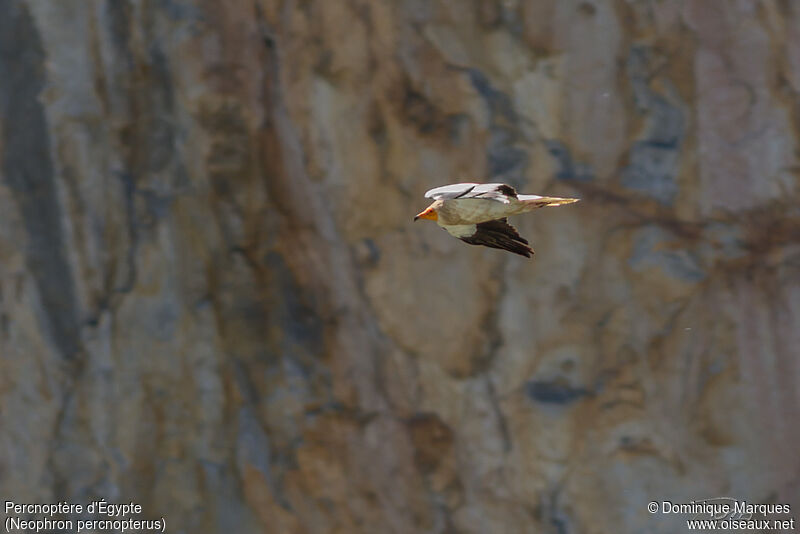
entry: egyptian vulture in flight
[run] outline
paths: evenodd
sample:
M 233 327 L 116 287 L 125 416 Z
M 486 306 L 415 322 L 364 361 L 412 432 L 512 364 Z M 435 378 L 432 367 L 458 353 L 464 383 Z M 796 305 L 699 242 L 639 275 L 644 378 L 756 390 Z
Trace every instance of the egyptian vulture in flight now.
M 422 212 L 415 216 L 413 220 L 426 219 L 435 221 L 451 235 L 471 245 L 480 245 L 504 250 L 527 257 L 531 256 L 534 252 L 526 239 L 520 236 L 516 229 L 507 222 L 507 217 L 547 206 L 558 206 L 576 202 L 580 199 L 517 194 L 514 188 L 506 184 L 496 183 L 481 184 L 475 183 L 458 183 L 435 188 L 425 192 L 425 198 L 430 198 L 435 201 Z

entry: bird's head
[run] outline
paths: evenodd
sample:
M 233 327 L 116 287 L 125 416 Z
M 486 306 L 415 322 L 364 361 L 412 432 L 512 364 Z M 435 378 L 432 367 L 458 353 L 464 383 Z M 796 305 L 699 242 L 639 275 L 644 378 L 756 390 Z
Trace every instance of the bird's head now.
M 436 221 L 438 220 L 438 216 L 437 207 L 436 203 L 433 203 L 427 208 L 423 211 L 414 217 L 414 221 L 421 219 L 426 219 Z

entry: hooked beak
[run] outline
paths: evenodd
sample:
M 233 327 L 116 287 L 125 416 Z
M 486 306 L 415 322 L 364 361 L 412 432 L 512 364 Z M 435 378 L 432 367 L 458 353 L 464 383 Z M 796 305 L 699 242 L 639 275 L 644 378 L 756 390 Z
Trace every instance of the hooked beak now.
M 431 206 L 422 212 L 418 214 L 414 217 L 414 221 L 417 221 L 419 219 L 426 219 L 435 221 L 438 220 L 438 215 L 436 211 Z

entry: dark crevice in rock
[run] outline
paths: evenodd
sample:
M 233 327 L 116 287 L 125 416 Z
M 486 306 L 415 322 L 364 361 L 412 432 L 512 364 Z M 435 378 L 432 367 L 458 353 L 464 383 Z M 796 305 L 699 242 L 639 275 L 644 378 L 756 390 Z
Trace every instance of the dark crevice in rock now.
M 119 179 L 122 183 L 123 189 L 124 207 L 126 215 L 126 226 L 128 235 L 129 245 L 125 254 L 125 259 L 127 266 L 127 275 L 125 280 L 117 287 L 115 291 L 121 293 L 128 293 L 133 289 L 137 277 L 136 256 L 139 236 L 136 224 L 135 201 L 135 184 L 132 176 L 127 171 L 123 171 L 118 174 Z
M 464 114 L 454 113 L 447 113 L 443 110 L 426 95 L 425 91 L 416 86 L 413 80 L 406 76 L 393 88 L 389 99 L 395 109 L 395 115 L 409 124 L 419 135 L 429 137 L 433 140 L 445 139 L 454 144 L 460 143 L 465 129 L 465 120 L 468 126 L 468 118 Z M 369 132 L 380 148 L 386 144 L 386 129 L 378 107 L 374 106 L 372 112 L 374 117 L 369 127 Z
M 465 73 L 473 87 L 482 98 L 488 110 L 490 122 L 489 129 L 489 137 L 487 145 L 487 168 L 486 172 L 489 179 L 499 181 L 505 181 L 517 188 L 521 188 L 525 182 L 524 174 L 529 164 L 529 155 L 526 148 L 527 142 L 523 133 L 520 129 L 520 118 L 514 109 L 512 101 L 508 95 L 494 87 L 486 74 L 479 69 L 454 65 L 449 65 L 452 69 Z
M 560 485 L 544 494 L 537 510 L 537 516 L 545 524 L 546 532 L 554 534 L 568 534 L 572 532 L 571 521 L 563 509 L 560 503 L 560 496 L 561 490 Z
M 678 193 L 677 175 L 679 171 L 679 160 L 682 139 L 685 135 L 685 120 L 683 111 L 679 106 L 672 103 L 664 96 L 651 89 L 650 82 L 660 71 L 665 61 L 659 59 L 653 50 L 645 46 L 633 46 L 629 55 L 627 66 L 629 78 L 637 109 L 646 116 L 647 126 L 644 138 L 634 143 L 629 154 L 629 164 L 622 172 L 621 182 L 623 186 L 642 193 L 665 205 L 671 205 Z
M 511 100 L 505 93 L 494 88 L 487 76 L 482 72 L 475 68 L 465 69 L 469 77 L 471 84 L 484 100 L 492 117 L 496 117 L 504 120 L 511 124 L 515 124 L 518 119 L 517 115 L 513 108 Z
M 307 292 L 297 283 L 292 272 L 279 254 L 273 252 L 267 254 L 264 263 L 268 276 L 268 292 L 275 296 L 270 299 L 278 305 L 271 307 L 273 321 L 277 321 L 281 326 L 282 338 L 281 349 L 283 353 L 296 353 L 298 348 L 302 348 L 301 352 L 305 353 L 312 357 L 324 353 L 324 325 L 323 321 L 324 313 L 315 302 L 314 295 Z M 303 367 L 307 367 L 310 362 L 306 362 Z
M 565 382 L 559 381 L 551 381 L 533 380 L 526 383 L 525 390 L 528 397 L 537 402 L 548 404 L 569 404 L 584 397 L 590 393 L 587 389 L 580 387 L 575 387 Z
M 81 349 L 79 330 L 79 309 L 70 265 L 66 256 L 62 224 L 62 211 L 59 203 L 55 172 L 50 151 L 50 137 L 43 107 L 38 98 L 45 82 L 44 73 L 45 58 L 38 32 L 30 15 L 20 1 L 0 2 L 0 114 L 2 118 L 3 156 L 2 167 L 5 180 L 15 199 L 28 235 L 28 243 L 26 251 L 27 263 L 38 288 L 47 331 L 61 354 L 68 359 L 75 357 Z
M 488 397 L 497 419 L 498 429 L 502 440 L 504 452 L 509 453 L 512 447 L 511 436 L 506 418 L 500 406 L 494 385 L 489 377 L 487 375 L 486 380 L 488 393 Z
M 131 17 L 130 14 L 131 6 L 129 2 L 124 0 L 106 0 L 105 5 L 109 26 L 109 35 L 114 46 L 116 59 L 125 60 L 122 64 L 127 67 L 131 67 L 133 63 L 132 57 L 130 53 L 129 44 L 131 39 L 130 22 Z
M 561 141 L 555 139 L 545 140 L 545 145 L 550 153 L 558 163 L 558 169 L 555 176 L 557 180 L 586 182 L 593 181 L 595 177 L 590 165 L 574 160 L 569 148 Z
M 507 181 L 516 187 L 521 187 L 524 183 L 524 172 L 529 163 L 528 153 L 524 148 L 524 137 L 519 130 L 519 118 L 508 95 L 494 88 L 486 75 L 473 68 L 468 70 L 469 77 L 473 86 L 484 99 L 490 114 L 489 140 L 487 151 L 488 176 L 494 179 Z

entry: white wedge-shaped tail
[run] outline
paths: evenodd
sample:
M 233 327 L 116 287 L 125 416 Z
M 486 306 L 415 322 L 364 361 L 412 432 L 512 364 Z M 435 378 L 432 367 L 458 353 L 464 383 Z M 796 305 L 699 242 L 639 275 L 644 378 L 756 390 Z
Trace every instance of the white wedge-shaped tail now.
M 555 206 L 559 206 L 573 203 L 578 201 L 580 199 L 571 198 L 549 197 L 534 195 L 521 195 L 521 194 L 516 197 L 521 202 L 531 205 L 536 208 L 540 207 Z

